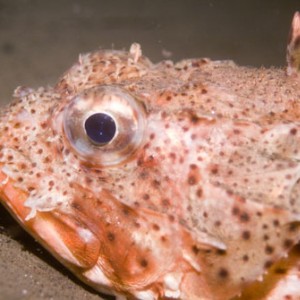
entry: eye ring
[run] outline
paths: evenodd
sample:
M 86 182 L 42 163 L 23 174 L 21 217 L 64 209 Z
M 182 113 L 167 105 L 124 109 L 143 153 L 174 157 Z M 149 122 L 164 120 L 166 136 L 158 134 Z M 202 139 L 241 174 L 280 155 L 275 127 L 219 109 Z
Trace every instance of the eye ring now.
M 126 90 L 118 86 L 108 85 L 110 86 L 99 86 L 88 89 L 79 94 L 74 97 L 65 109 L 63 117 L 63 127 L 68 141 L 72 148 L 81 159 L 85 160 L 94 165 L 107 166 L 112 166 L 128 160 L 140 145 L 143 139 L 146 120 L 144 107 L 138 99 Z M 86 125 L 88 120 L 92 120 L 87 131 Z M 103 138 L 97 136 L 97 132 L 102 132 Z

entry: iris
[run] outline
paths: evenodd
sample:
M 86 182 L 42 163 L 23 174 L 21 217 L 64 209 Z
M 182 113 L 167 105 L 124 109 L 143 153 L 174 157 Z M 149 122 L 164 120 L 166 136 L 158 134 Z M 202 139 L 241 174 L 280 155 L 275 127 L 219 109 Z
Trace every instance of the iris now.
M 104 145 L 108 143 L 114 138 L 116 131 L 116 125 L 115 121 L 110 115 L 103 113 L 95 113 L 87 118 L 84 125 L 85 126 L 85 130 L 87 135 L 90 139 L 93 142 L 100 145 Z

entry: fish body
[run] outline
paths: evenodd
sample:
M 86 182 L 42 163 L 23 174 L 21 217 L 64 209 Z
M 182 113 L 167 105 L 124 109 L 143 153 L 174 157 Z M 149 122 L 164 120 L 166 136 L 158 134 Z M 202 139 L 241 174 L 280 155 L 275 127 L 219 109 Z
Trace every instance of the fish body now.
M 34 89 L 20 87 L 16 89 L 12 103 L 0 112 L 0 193 L 2 202 L 27 231 L 31 234 L 59 260 L 85 282 L 101 292 L 115 295 L 121 299 L 229 299 L 251 295 L 255 299 L 282 299 L 287 296 L 300 297 L 300 256 L 299 252 L 300 228 L 300 94 L 299 64 L 300 13 L 295 13 L 288 48 L 288 70 L 240 67 L 231 61 L 212 61 L 208 59 L 187 59 L 176 63 L 165 61 L 155 64 L 143 55 L 139 44 L 133 44 L 129 51 L 97 51 L 80 56 L 78 62 L 65 73 L 54 87 Z

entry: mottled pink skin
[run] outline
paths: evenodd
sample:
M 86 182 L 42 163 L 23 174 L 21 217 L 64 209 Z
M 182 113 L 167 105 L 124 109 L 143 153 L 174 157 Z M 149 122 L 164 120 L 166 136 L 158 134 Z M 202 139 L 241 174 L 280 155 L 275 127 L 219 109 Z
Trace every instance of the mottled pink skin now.
M 247 286 L 264 278 L 268 283 L 251 299 L 279 299 L 286 296 L 299 297 L 299 253 L 294 249 L 293 255 L 289 256 L 290 250 L 300 241 L 300 163 L 300 88 L 298 76 L 287 76 L 285 71 L 280 69 L 259 69 L 239 67 L 230 61 L 211 61 L 207 59 L 190 59 L 174 64 L 168 60 L 155 65 L 142 55 L 136 43 L 129 53 L 118 51 L 99 51 L 85 55 L 62 77 L 54 88 L 33 90 L 20 88 L 16 90 L 14 102 L 1 112 L 0 127 L 1 195 L 4 203 L 26 229 L 79 277 L 100 291 L 126 296 L 130 299 L 229 299 L 241 293 L 248 294 Z M 97 88 L 105 85 L 111 88 L 111 96 L 117 90 L 136 99 L 144 120 L 143 128 L 136 128 L 140 139 L 133 146 L 130 136 L 116 136 L 121 141 L 128 141 L 127 157 L 123 160 L 124 151 L 120 151 L 118 163 L 107 163 L 101 154 L 86 156 L 78 152 L 66 134 L 65 113 L 70 103 L 79 97 L 83 102 L 90 97 L 97 97 Z M 284 272 L 276 272 L 282 265 L 281 258 L 290 258 L 290 265 L 284 267 Z M 104 152 L 114 151 L 114 143 L 99 149 Z M 112 104 L 121 104 L 113 97 Z

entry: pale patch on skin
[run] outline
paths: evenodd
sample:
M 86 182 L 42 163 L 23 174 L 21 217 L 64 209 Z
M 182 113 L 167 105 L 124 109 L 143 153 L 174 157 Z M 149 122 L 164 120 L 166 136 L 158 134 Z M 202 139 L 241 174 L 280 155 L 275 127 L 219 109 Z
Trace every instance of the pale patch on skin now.
M 140 44 L 133 44 L 129 51 L 97 51 L 80 56 L 79 61 L 62 76 L 55 87 L 44 89 L 16 88 L 14 101 L 0 113 L 0 199 L 8 209 L 35 238 L 81 279 L 99 291 L 114 295 L 119 299 L 155 300 L 164 298 L 206 300 L 248 299 L 248 288 L 261 281 L 260 291 L 249 299 L 279 299 L 283 296 L 298 297 L 300 281 L 298 244 L 300 239 L 300 97 L 299 72 L 300 14 L 296 13 L 293 20 L 287 55 L 287 73 L 281 69 L 259 69 L 240 67 L 230 61 L 212 61 L 206 58 L 184 60 L 177 63 L 166 61 L 155 64 L 142 55 Z M 97 114 L 99 119 L 90 127 L 86 126 L 86 119 Z M 276 265 L 284 259 L 290 264 L 285 273 Z M 116 131 L 108 136 L 113 122 Z

